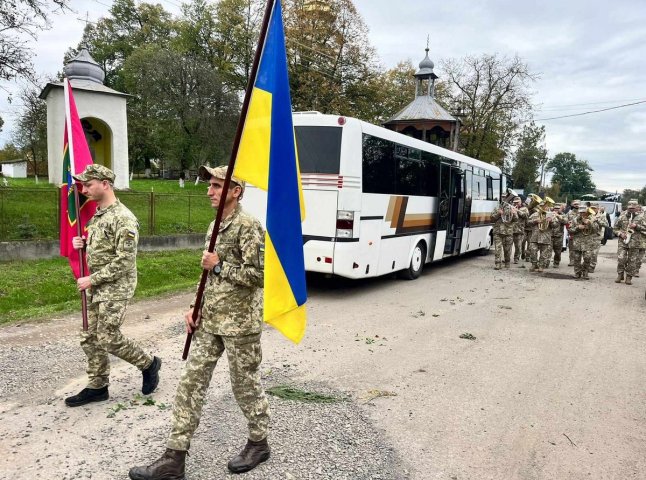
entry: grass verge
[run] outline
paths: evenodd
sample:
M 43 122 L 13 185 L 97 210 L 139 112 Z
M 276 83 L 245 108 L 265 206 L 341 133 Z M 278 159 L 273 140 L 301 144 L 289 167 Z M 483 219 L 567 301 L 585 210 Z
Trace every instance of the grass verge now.
M 42 260 L 6 262 L 0 263 L 0 325 L 28 319 L 33 320 L 57 314 L 80 311 L 80 300 L 67 258 Z M 193 290 L 199 281 L 201 272 L 200 262 L 201 250 L 178 250 L 159 252 L 139 252 L 138 257 L 138 284 L 134 299 L 142 299 L 158 295 Z

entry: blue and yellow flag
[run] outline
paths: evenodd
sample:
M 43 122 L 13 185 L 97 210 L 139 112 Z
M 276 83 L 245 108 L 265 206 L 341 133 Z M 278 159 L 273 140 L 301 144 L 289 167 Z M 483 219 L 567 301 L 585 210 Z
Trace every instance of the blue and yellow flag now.
M 301 224 L 304 218 L 304 208 L 293 126 L 284 33 L 280 0 L 276 0 L 271 15 L 253 88 L 236 159 L 233 175 L 244 180 L 268 192 L 266 221 L 264 291 L 264 321 L 277 329 L 293 342 L 298 343 L 305 333 L 306 321 L 305 303 L 307 299 Z

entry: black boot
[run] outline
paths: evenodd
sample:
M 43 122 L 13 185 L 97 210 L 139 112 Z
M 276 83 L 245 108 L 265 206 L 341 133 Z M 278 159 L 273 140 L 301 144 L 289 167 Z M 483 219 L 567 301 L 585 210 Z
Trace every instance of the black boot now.
M 129 474 L 130 479 L 135 480 L 185 480 L 185 459 L 188 451 L 175 450 L 171 449 L 166 449 L 165 453 L 157 460 L 148 466 L 134 467 L 130 469 Z
M 243 473 L 251 470 L 261 463 L 270 458 L 270 449 L 266 438 L 256 442 L 249 440 L 244 448 L 238 455 L 228 462 L 228 469 L 233 473 Z
M 143 378 L 142 393 L 146 395 L 153 393 L 157 386 L 159 382 L 159 377 L 158 373 L 161 367 L 162 362 L 160 358 L 155 356 L 151 365 L 146 369 L 142 371 Z
M 69 397 L 65 399 L 65 404 L 69 407 L 75 407 L 84 405 L 89 403 L 103 401 L 108 400 L 109 396 L 108 387 L 107 386 L 97 389 L 84 388 L 82 391 L 75 395 Z

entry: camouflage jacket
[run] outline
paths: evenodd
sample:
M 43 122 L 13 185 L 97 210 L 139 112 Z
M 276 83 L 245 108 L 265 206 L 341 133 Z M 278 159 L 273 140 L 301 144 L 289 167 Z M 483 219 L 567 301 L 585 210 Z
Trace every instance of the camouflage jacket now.
M 629 243 L 625 244 L 623 239 L 620 236 L 617 241 L 626 248 L 644 248 L 645 241 L 644 240 L 644 236 L 646 233 L 646 219 L 643 214 L 637 214 L 635 213 L 631 220 L 629 219 L 627 210 L 620 215 L 615 224 L 613 229 L 615 234 L 618 235 L 622 232 L 627 232 L 630 223 L 635 223 L 637 227 L 635 227 Z
M 514 234 L 521 234 L 525 232 L 526 226 L 527 221 L 529 217 L 529 210 L 524 206 L 523 206 L 517 210 L 518 222 L 514 222 Z
M 568 223 L 566 215 L 560 214 L 555 214 L 551 224 L 551 237 L 563 237 L 564 231 L 564 225 Z
M 600 212 L 596 214 L 595 219 L 599 227 L 598 235 L 601 240 L 604 236 L 604 232 L 606 230 L 604 229 L 609 227 L 608 222 L 606 216 L 606 214 Z
M 259 221 L 243 211 L 239 204 L 234 211 L 221 223 L 216 243 L 216 250 L 222 263 L 222 269 L 219 274 L 209 273 L 203 297 L 201 328 L 205 331 L 216 335 L 233 336 L 242 336 L 260 333 L 262 329 L 263 311 L 264 259 L 264 231 Z M 205 250 L 208 247 L 215 222 L 211 222 L 205 241 Z
M 491 220 L 494 222 L 493 233 L 501 235 L 512 235 L 514 232 L 514 224 L 518 222 L 518 213 L 512 210 L 512 206 L 506 205 L 504 206 L 499 206 L 494 209 L 491 214 Z M 510 220 L 508 221 L 503 221 L 503 214 L 502 216 L 498 210 L 502 208 L 505 214 Z
M 574 249 L 578 251 L 593 249 L 597 244 L 597 234 L 599 229 L 599 225 L 595 218 L 591 217 L 587 219 L 587 227 L 583 229 L 579 229 L 578 226 L 586 224 L 582 216 L 578 214 L 571 223 L 570 228 L 571 235 L 573 236 L 573 241 Z
M 548 244 L 552 244 L 551 233 L 551 224 L 545 230 L 541 230 L 539 227 L 541 220 L 539 212 L 535 212 L 529 217 L 528 224 L 532 227 L 532 231 L 530 239 L 530 243 Z
M 132 298 L 137 284 L 137 273 L 136 260 L 138 240 L 138 222 L 134 214 L 118 200 L 105 209 L 97 208 L 96 212 L 87 225 L 87 262 L 90 273 L 91 290 L 91 302 L 101 302 L 111 300 L 126 300 Z
M 527 207 L 523 207 L 527 209 L 528 217 L 525 219 L 524 226 L 526 237 L 528 241 L 531 236 L 531 231 L 532 233 L 533 228 L 532 224 L 529 223 L 529 218 L 536 212 L 535 208 L 530 211 Z

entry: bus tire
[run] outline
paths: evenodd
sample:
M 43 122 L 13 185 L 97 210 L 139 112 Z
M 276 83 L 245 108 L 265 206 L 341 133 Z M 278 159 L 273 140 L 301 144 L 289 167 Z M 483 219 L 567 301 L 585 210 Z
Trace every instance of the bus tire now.
M 414 248 L 409 267 L 401 272 L 402 278 L 409 280 L 413 280 L 418 278 L 421 274 L 424 267 L 426 256 L 426 246 L 424 242 L 420 240 Z

